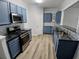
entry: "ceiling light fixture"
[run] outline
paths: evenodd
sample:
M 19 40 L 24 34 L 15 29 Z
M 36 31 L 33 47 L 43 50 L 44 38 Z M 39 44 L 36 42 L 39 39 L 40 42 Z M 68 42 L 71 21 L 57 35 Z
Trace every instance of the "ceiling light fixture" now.
M 36 3 L 43 3 L 43 0 L 35 0 Z

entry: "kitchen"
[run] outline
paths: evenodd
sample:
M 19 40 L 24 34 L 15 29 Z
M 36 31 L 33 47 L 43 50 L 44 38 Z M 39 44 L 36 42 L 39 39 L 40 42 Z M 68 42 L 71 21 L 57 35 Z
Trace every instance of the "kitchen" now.
M 70 58 L 71 59 L 72 59 L 72 58 L 75 53 L 74 59 L 78 59 L 79 58 L 78 56 L 78 52 L 76 52 L 76 48 L 77 49 L 79 50 L 77 47 L 78 45 L 78 38 L 79 40 L 78 33 L 78 20 L 75 22 L 74 18 L 76 17 L 75 15 L 73 19 L 72 16 L 73 14 L 77 14 L 75 11 L 71 16 L 70 16 L 69 11 L 73 10 L 73 8 L 75 8 L 77 7 L 78 10 L 78 0 L 71 0 L 67 1 L 67 0 L 62 1 L 64 0 L 54 1 L 55 0 L 51 1 L 52 0 L 45 2 L 43 3 L 45 4 L 35 3 L 34 1 L 22 0 L 0 0 L 0 17 L 1 15 L 0 20 L 0 59 L 14 59 L 20 55 L 20 54 L 24 52 L 24 50 L 27 50 L 30 45 L 31 41 L 32 43 L 32 39 L 35 35 L 36 36 L 40 37 L 40 35 L 47 34 L 45 38 L 51 34 L 52 34 L 53 39 L 52 37 L 51 41 L 52 39 L 54 42 L 55 49 L 54 54 L 56 53 L 57 55 L 57 59 L 63 59 L 63 58 L 65 59 L 64 57 L 67 57 L 66 59 Z M 68 54 L 70 53 L 65 54 L 65 52 L 64 53 L 63 57 L 61 56 L 62 54 L 59 55 L 58 53 L 59 52 L 60 54 L 63 51 L 65 51 L 67 50 L 63 50 L 59 48 L 65 45 L 67 45 L 67 47 L 62 48 L 65 49 L 72 46 L 73 47 L 68 49 L 71 49 L 66 52 L 70 51 L 73 53 L 71 53 L 72 55 Z M 66 40 L 64 43 L 62 41 L 64 40 L 58 40 L 64 38 L 65 40 L 65 36 L 67 40 L 71 40 L 69 41 L 70 42 L 73 44 L 68 45 L 68 43 L 65 44 Z M 63 45 L 61 46 L 60 47 L 58 42 L 62 43 Z M 76 40 L 72 40 L 68 39 L 71 38 Z M 71 18 L 67 17 L 69 16 L 71 17 Z M 52 43 L 49 45 L 53 45 Z M 71 57 L 67 56 L 70 55 Z M 70 12 L 72 13 L 74 11 Z M 73 20 L 71 20 L 72 17 Z M 40 38 L 39 42 L 41 40 Z M 32 51 L 31 55 L 33 53 Z M 55 26 L 56 28 L 53 27 Z M 79 15 L 76 15 L 78 16 L 79 16 Z M 68 21 L 69 19 L 69 23 Z M 53 3 L 50 3 L 51 2 Z M 15 40 L 12 40 L 13 39 Z M 72 51 L 71 50 L 72 48 Z

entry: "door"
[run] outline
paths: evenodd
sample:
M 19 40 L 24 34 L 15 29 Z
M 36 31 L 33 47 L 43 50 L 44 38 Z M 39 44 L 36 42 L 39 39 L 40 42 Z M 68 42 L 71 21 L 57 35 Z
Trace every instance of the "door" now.
M 0 1 L 0 25 L 9 24 L 10 24 L 9 11 L 9 4 L 6 2 Z
M 44 22 L 52 22 L 52 13 L 44 13 Z
M 61 11 L 58 11 L 56 14 L 56 23 L 59 24 L 60 24 L 61 20 Z

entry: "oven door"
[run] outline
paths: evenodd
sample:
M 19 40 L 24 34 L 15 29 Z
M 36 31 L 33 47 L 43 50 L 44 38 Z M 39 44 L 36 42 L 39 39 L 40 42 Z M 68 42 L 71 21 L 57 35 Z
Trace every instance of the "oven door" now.
M 14 59 L 21 53 L 21 49 L 19 39 L 19 37 L 15 37 L 17 38 L 14 38 L 10 41 L 7 42 L 8 47 L 11 58 Z
M 21 35 L 20 36 L 21 43 L 22 47 L 22 51 L 24 51 L 27 47 L 30 41 L 30 38 L 29 33 L 24 33 Z

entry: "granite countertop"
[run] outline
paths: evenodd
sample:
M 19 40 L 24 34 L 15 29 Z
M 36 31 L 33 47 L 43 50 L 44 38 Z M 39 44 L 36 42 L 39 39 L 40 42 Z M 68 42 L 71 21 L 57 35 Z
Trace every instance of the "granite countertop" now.
M 70 40 L 72 40 L 79 41 L 79 34 L 76 33 L 76 29 L 72 28 L 68 26 L 69 27 L 65 26 L 67 27 L 63 26 L 65 27 L 61 26 L 56 26 L 61 30 L 59 31 L 64 31 L 62 32 L 66 33 Z M 64 36 L 63 38 L 65 38 Z
M 64 25 L 63 26 L 63 27 L 71 31 L 76 33 L 76 29 L 72 27 Z
M 6 36 L 0 35 L 0 40 L 4 39 L 5 37 L 6 39 Z

